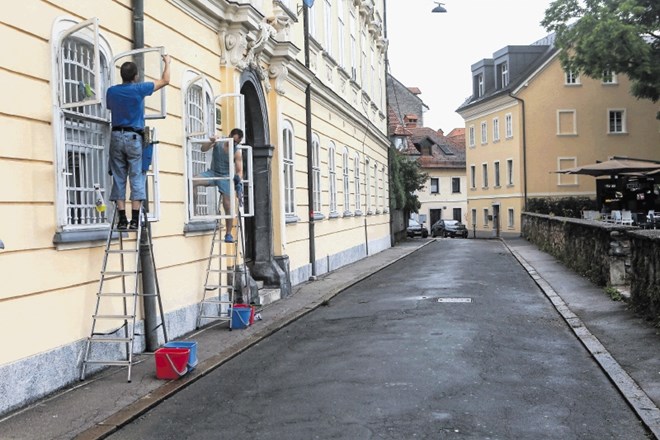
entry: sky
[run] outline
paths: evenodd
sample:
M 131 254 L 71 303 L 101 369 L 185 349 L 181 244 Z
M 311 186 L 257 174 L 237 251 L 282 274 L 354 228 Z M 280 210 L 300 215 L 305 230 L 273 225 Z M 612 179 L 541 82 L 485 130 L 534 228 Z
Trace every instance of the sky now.
M 549 33 L 539 24 L 552 0 L 444 0 L 445 13 L 430 13 L 437 4 L 431 0 L 387 0 L 387 26 L 389 73 L 407 87 L 418 87 L 421 91 L 420 97 L 429 108 L 424 114 L 424 125 L 434 129 L 441 129 L 446 133 L 457 127 L 464 127 L 463 119 L 455 111 L 471 93 L 471 65 L 485 58 L 492 58 L 493 53 L 508 45 L 526 45 L 542 38 Z

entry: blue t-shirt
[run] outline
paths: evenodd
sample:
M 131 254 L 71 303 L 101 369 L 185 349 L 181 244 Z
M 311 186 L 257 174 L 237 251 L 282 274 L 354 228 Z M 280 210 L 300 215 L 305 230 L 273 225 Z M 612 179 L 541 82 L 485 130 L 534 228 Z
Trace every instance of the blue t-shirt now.
M 145 125 L 144 118 L 144 98 L 151 95 L 154 91 L 155 85 L 153 82 L 144 82 L 140 83 L 125 83 L 116 85 L 109 88 L 106 94 L 107 108 L 111 110 L 112 120 L 112 125 L 116 127 L 130 127 L 138 129 L 143 129 Z
M 217 175 L 225 176 L 229 176 L 229 156 L 224 148 L 224 142 L 217 142 L 213 148 L 211 168 Z M 234 154 L 240 149 L 235 143 L 234 148 Z

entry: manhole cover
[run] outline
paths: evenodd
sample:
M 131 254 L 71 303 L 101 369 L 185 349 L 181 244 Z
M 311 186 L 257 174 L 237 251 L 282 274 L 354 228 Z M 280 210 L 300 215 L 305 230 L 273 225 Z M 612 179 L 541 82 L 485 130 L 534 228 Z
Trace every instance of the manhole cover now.
M 444 298 L 438 298 L 438 302 L 441 303 L 470 303 L 472 302 L 472 298 L 460 297 L 448 297 Z

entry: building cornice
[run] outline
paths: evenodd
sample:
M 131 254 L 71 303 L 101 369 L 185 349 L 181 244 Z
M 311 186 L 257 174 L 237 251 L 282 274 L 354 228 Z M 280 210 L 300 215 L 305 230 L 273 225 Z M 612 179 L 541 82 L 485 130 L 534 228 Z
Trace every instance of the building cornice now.
M 480 119 L 491 115 L 496 112 L 502 111 L 516 106 L 518 105 L 518 101 L 508 95 L 503 95 L 493 99 L 485 101 L 480 104 L 458 112 L 461 117 L 465 120 L 466 124 L 470 121 Z

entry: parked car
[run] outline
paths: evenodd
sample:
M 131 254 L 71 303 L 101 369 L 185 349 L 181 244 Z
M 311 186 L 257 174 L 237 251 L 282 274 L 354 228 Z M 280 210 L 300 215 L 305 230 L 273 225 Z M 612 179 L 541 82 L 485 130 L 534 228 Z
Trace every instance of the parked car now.
M 445 237 L 457 237 L 468 238 L 468 231 L 465 225 L 456 220 L 443 220 L 441 219 L 432 225 L 431 229 L 431 233 L 432 237 L 440 236 Z
M 425 226 L 413 219 L 409 219 L 409 223 L 407 229 L 407 236 L 410 237 L 420 236 L 425 239 L 428 235 L 428 231 Z

